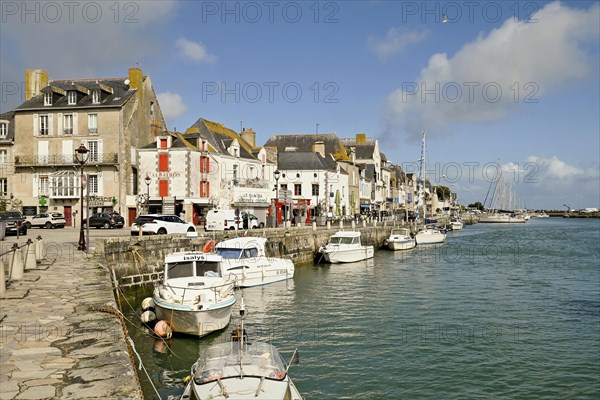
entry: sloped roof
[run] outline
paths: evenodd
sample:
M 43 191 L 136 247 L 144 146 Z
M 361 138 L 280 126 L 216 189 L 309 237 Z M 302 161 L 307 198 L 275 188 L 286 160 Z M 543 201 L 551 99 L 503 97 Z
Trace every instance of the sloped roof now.
M 275 134 L 270 137 L 264 145 L 266 147 L 276 147 L 279 154 L 287 150 L 294 147 L 296 152 L 312 152 L 315 142 L 323 142 L 325 147 L 325 155 L 330 154 L 336 159 L 349 160 L 348 151 L 336 134 Z
M 220 123 L 200 118 L 183 134 L 183 138 L 189 141 L 191 139 L 193 145 L 194 139 L 201 138 L 207 142 L 211 151 L 215 151 L 221 154 L 229 154 L 227 149 L 235 138 L 240 146 L 240 158 L 256 159 L 253 153 L 253 148 L 236 132 Z
M 311 152 L 297 152 L 284 152 L 278 153 L 278 168 L 282 170 L 336 170 L 336 162 L 329 156 L 323 156 L 319 153 Z
M 361 171 L 365 170 L 365 174 L 364 175 L 365 179 L 370 181 L 375 180 L 375 175 L 376 173 L 374 164 L 368 163 L 366 164 L 356 164 L 359 166 L 359 170 Z
M 110 107 L 122 107 L 131 97 L 137 91 L 124 83 L 127 77 L 119 78 L 99 78 L 83 79 L 61 80 L 51 80 L 46 87 L 41 90 L 44 92 L 50 92 L 53 88 L 58 89 L 54 92 L 60 92 L 74 90 L 78 91 L 77 105 L 68 105 L 67 95 L 63 95 L 55 94 L 52 105 L 48 106 L 44 106 L 44 95 L 42 94 L 31 98 L 23 103 L 14 110 L 18 111 L 44 109 L 44 110 L 55 109 L 97 108 Z M 99 104 L 92 103 L 92 91 L 95 89 L 101 89 L 101 100 Z M 82 93 L 81 89 L 85 90 L 90 93 Z M 111 94 L 109 90 L 113 90 Z
M 15 137 L 14 132 L 14 125 L 15 127 L 14 120 L 14 111 L 10 111 L 0 115 L 0 120 L 3 120 L 8 121 L 8 128 L 6 138 L 2 139 L 4 141 L 13 141 Z

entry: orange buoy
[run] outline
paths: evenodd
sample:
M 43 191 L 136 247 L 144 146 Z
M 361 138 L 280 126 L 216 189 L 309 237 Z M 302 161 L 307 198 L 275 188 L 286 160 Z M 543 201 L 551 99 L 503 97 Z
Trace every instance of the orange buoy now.
M 214 241 L 209 239 L 204 245 L 202 249 L 202 250 L 204 253 L 208 253 L 212 251 L 212 249 L 216 246 L 217 242 Z
M 156 324 L 154 328 L 154 332 L 159 336 L 162 337 L 171 338 L 172 334 L 172 329 L 168 323 L 167 321 L 161 320 L 156 323 Z

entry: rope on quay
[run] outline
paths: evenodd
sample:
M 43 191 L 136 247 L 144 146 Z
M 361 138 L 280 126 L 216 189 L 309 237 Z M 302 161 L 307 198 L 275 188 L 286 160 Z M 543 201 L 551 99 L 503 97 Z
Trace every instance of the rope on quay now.
M 138 359 L 139 363 L 139 365 L 138 369 L 144 371 L 149 381 L 157 396 L 159 400 L 163 400 L 162 399 L 158 391 L 153 383 L 151 378 L 148 372 L 143 364 L 142 360 L 139 354 L 137 353 L 133 340 L 128 336 L 127 338 L 130 345 L 133 351 L 136 355 Z

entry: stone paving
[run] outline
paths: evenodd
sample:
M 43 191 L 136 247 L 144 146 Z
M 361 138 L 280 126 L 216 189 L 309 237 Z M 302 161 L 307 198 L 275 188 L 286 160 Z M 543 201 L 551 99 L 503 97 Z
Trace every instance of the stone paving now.
M 0 399 L 139 399 L 143 397 L 139 388 L 137 374 L 129 356 L 120 321 L 115 315 L 96 310 L 100 307 L 113 307 L 117 309 L 112 290 L 109 275 L 92 257 L 87 257 L 76 249 L 77 232 L 73 229 L 40 232 L 45 238 L 47 250 L 46 258 L 33 269 L 26 270 L 23 280 L 12 282 L 6 287 L 6 295 L 0 299 Z M 20 244 L 39 235 L 37 230 L 29 230 L 30 234 L 17 240 Z M 2 251 L 6 250 L 17 238 L 8 238 L 7 242 L 2 242 Z M 8 257 L 4 257 L 5 267 L 8 272 Z

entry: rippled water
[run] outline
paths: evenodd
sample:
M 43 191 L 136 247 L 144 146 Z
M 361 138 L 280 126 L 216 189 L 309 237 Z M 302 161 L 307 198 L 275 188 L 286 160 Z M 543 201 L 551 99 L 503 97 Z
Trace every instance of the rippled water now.
M 292 367 L 290 375 L 306 399 L 440 399 L 502 398 L 507 399 L 599 399 L 600 393 L 600 220 L 542 219 L 523 224 L 506 226 L 482 224 L 466 227 L 463 231 L 449 233 L 447 242 L 442 248 L 418 249 L 407 252 L 377 251 L 374 260 L 367 263 L 297 267 L 293 282 L 281 283 L 238 291 L 243 294 L 248 312 L 248 331 L 254 338 L 272 341 L 287 358 L 296 346 L 300 353 L 300 365 Z M 183 389 L 182 381 L 202 349 L 212 343 L 228 340 L 228 332 L 217 333 L 202 339 L 179 337 L 167 341 L 171 351 L 133 324 L 128 327 L 161 398 L 180 395 Z M 147 288 L 128 293 L 127 300 L 137 305 L 151 290 Z M 144 379 L 146 398 L 157 398 L 150 384 Z M 125 314 L 133 321 L 140 310 L 131 311 L 124 302 Z

